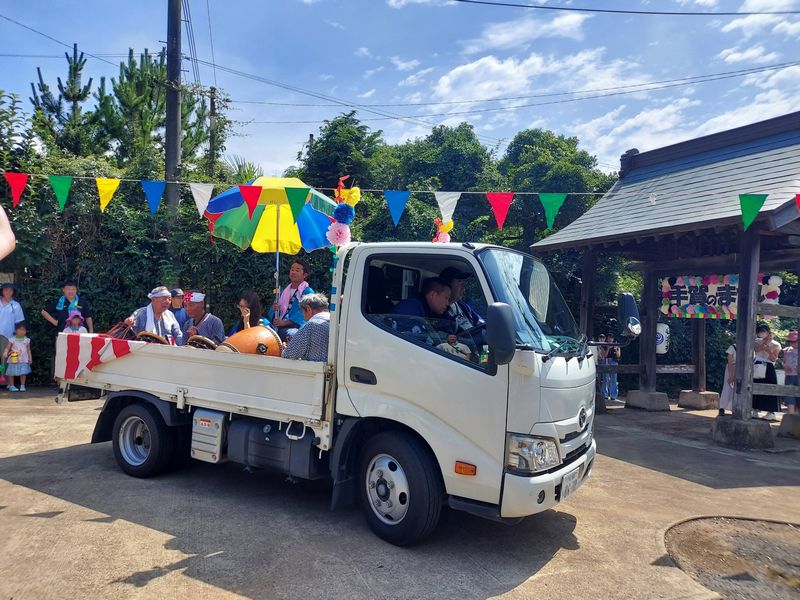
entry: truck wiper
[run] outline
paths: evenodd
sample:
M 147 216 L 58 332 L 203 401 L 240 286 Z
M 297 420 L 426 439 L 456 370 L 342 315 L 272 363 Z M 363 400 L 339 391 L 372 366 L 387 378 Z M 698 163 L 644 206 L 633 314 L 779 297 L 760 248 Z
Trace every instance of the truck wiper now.
M 568 339 L 563 341 L 542 357 L 542 362 L 546 362 L 549 360 L 564 347 L 569 344 L 572 344 L 576 341 L 573 339 Z M 567 360 L 569 360 L 570 356 Z

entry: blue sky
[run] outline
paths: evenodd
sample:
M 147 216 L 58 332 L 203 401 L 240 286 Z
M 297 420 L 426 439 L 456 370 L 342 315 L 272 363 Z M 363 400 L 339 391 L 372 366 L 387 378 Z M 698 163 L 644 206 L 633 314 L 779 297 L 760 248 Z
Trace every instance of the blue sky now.
M 580 94 L 497 101 L 492 99 L 601 89 L 753 68 L 799 60 L 800 16 L 688 17 L 597 15 L 467 5 L 437 0 L 208 0 L 217 64 L 356 104 L 432 103 L 428 105 L 373 107 L 393 115 L 432 115 L 418 118 L 430 124 L 471 122 L 487 146 L 501 151 L 518 130 L 538 126 L 580 138 L 582 147 L 597 156 L 604 170 L 616 169 L 620 153 L 633 146 L 642 151 L 800 109 L 800 66 L 693 85 L 530 107 L 517 106 L 598 94 Z M 53 2 L 0 0 L 0 13 L 93 54 L 114 54 L 160 48 L 166 36 L 166 0 Z M 277 174 L 294 162 L 299 148 L 322 121 L 341 112 L 337 107 L 248 104 L 241 101 L 318 104 L 325 101 L 217 70 L 216 81 L 234 100 L 230 116 L 239 122 L 227 150 L 260 163 L 268 174 Z M 43 58 L 0 56 L 0 89 L 19 94 L 27 101 L 37 65 L 51 84 L 65 72 L 63 46 L 0 18 L 0 54 L 38 54 Z M 800 10 L 800 0 L 548 0 L 550 6 L 585 6 L 653 10 L 738 11 Z M 198 58 L 212 60 L 206 0 L 190 0 Z M 366 122 L 393 142 L 426 135 L 429 127 L 393 118 Z M 117 67 L 89 57 L 86 72 L 98 82 L 100 76 L 114 77 Z M 214 83 L 213 69 L 200 65 L 200 82 L 206 86 Z M 190 65 L 185 62 L 184 80 L 193 81 Z M 359 115 L 365 119 L 382 118 L 363 109 Z M 502 108 L 463 116 L 451 113 Z M 309 123 L 260 123 L 256 121 L 313 121 Z

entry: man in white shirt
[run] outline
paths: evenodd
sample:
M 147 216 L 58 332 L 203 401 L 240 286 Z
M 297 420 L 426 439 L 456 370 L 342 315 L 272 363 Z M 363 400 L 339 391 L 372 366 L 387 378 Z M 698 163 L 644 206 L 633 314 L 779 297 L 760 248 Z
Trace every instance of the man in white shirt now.
M 454 355 L 464 360 L 470 360 L 472 354 L 468 346 L 458 341 L 458 336 L 455 334 L 448 334 L 447 341 L 438 345 L 437 348 L 446 352 Z

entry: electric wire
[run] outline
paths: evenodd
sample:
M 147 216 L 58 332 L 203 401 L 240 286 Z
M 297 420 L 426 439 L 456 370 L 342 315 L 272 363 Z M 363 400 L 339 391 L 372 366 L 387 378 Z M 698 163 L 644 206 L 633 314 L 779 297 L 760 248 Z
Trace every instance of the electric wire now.
M 192 68 L 192 73 L 195 84 L 201 85 L 199 67 L 196 61 L 197 54 L 191 13 L 190 0 L 182 0 L 184 16 L 184 23 L 189 50 L 189 58 Z
M 212 62 L 216 63 L 214 47 L 212 25 L 211 20 L 210 7 L 209 0 L 206 0 L 207 15 L 208 19 L 209 38 L 211 54 Z M 217 87 L 217 83 L 216 68 L 215 63 L 213 69 L 213 74 L 214 86 Z
M 800 65 L 800 61 L 793 61 L 717 73 L 691 76 L 601 88 L 594 88 L 559 92 L 525 95 L 496 97 L 496 98 L 406 103 L 365 103 L 361 106 L 378 107 L 403 107 L 453 105 L 508 101 L 582 94 L 630 89 L 635 92 L 648 90 L 632 89 L 642 87 L 681 82 L 702 83 L 707 79 L 725 76 L 742 76 L 775 70 Z M 250 100 L 229 100 L 233 104 L 244 104 L 299 107 L 331 107 L 339 105 L 330 103 L 302 103 Z
M 518 8 L 555 11 L 574 12 L 653 16 L 686 16 L 709 17 L 739 17 L 761 15 L 793 15 L 800 14 L 800 10 L 752 11 L 733 12 L 687 11 L 664 11 L 598 8 L 572 7 L 566 7 L 526 4 L 513 2 L 482 0 L 450 0 L 459 3 L 509 8 Z

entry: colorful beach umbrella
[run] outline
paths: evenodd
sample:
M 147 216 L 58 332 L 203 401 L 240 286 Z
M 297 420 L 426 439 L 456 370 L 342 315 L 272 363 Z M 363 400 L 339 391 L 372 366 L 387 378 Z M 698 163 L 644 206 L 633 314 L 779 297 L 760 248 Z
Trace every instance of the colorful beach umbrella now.
M 212 199 L 207 206 L 205 215 L 213 225 L 212 234 L 216 237 L 227 240 L 243 249 L 250 247 L 255 251 L 297 254 L 302 248 L 309 252 L 329 245 L 326 235 L 336 203 L 325 195 L 307 186 L 299 178 L 282 178 L 260 177 L 244 186 L 233 187 Z

